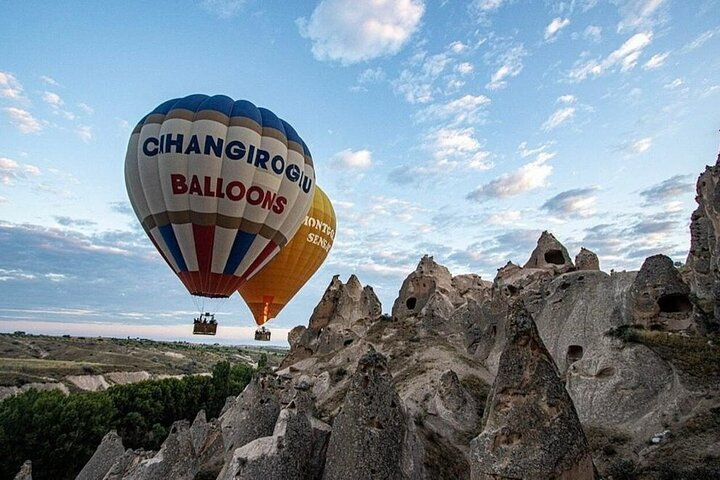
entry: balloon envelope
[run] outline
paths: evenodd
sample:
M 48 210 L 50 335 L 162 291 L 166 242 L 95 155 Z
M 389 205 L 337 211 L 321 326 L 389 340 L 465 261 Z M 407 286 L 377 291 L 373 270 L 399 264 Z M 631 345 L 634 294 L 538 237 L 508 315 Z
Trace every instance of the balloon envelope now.
M 227 297 L 278 253 L 297 232 L 311 204 L 315 188 L 315 174 L 311 156 L 304 142 L 290 125 L 271 112 L 244 100 L 235 101 L 227 96 L 191 95 L 162 103 L 139 122 L 130 138 L 125 163 L 125 181 L 131 204 L 146 233 L 157 249 L 191 294 L 209 297 Z
M 266 267 L 241 286 L 238 291 L 248 305 L 258 325 L 262 325 L 277 315 L 311 277 L 325 260 L 333 244 L 336 226 L 335 212 L 329 199 L 320 187 L 316 187 L 312 205 L 303 223 L 296 234 L 284 249 L 268 263 Z

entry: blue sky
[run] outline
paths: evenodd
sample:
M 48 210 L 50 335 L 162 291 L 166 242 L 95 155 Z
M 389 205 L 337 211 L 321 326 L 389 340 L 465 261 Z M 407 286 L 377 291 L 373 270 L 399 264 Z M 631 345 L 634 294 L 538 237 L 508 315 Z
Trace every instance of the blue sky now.
M 542 229 L 551 230 L 575 256 L 581 245 L 598 253 L 602 269 L 638 269 L 645 257 L 660 252 L 685 261 L 696 177 L 718 154 L 720 119 L 720 0 L 638 0 L 516 1 L 331 0 L 316 1 L 190 0 L 179 2 L 78 2 L 0 1 L 0 331 L 17 330 L 186 338 L 196 304 L 147 241 L 130 209 L 124 186 L 123 163 L 131 127 L 163 100 L 193 93 L 224 94 L 269 108 L 293 125 L 314 154 L 318 183 L 333 200 L 338 218 L 336 243 L 326 263 L 274 323 L 279 343 L 293 325 L 305 324 L 333 274 L 357 274 L 363 284 L 372 284 L 388 312 L 403 280 L 424 253 L 431 254 L 455 273 L 475 272 L 490 280 L 505 262 L 525 263 Z M 251 314 L 238 295 L 216 306 L 225 331 L 210 341 L 244 342 L 252 329 Z

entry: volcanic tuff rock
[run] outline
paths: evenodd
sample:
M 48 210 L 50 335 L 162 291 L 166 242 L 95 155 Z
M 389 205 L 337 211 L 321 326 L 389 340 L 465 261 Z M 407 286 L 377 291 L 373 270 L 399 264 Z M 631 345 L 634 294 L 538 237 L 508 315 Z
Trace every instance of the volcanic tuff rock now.
M 13 479 L 15 480 L 32 480 L 32 463 L 29 459 L 23 463 L 23 464 L 20 470 Z
M 595 476 L 589 447 L 572 402 L 559 377 L 559 373 L 550 355 L 541 340 L 531 316 L 518 301 L 507 324 L 507 342 L 501 357 L 498 371 L 485 412 L 483 432 L 471 442 L 472 480 L 533 479 L 593 480 Z
M 351 275 L 346 284 L 342 283 L 336 274 L 332 279 L 319 304 L 315 307 L 307 328 L 302 327 L 293 329 L 288 335 L 291 351 L 281 364 L 281 369 L 317 354 L 326 354 L 334 352 L 351 343 L 364 334 L 369 324 L 381 315 L 381 305 L 371 286 L 363 287 L 355 275 Z
M 599 263 L 599 259 L 595 253 L 581 246 L 581 250 L 575 258 L 575 266 L 577 270 L 600 270 Z
M 539 239 L 536 247 L 532 253 L 524 268 L 540 268 L 563 272 L 568 271 L 573 268 L 573 264 L 565 247 L 549 232 L 543 231 Z
M 112 430 L 104 436 L 100 444 L 91 458 L 76 478 L 76 480 L 102 480 L 111 468 L 123 455 L 125 451 L 122 440 L 117 434 L 115 430 Z
M 306 401 L 293 401 L 280 412 L 272 436 L 259 438 L 235 450 L 228 465 L 218 478 L 220 480 L 275 478 L 287 480 L 317 480 L 321 478 L 327 444 L 331 428 L 323 422 L 311 416 Z M 298 396 L 302 397 L 307 393 L 298 392 Z
M 646 259 L 636 277 L 630 292 L 633 323 L 648 328 L 672 331 L 687 330 L 692 324 L 692 313 L 693 307 L 689 299 L 690 289 L 682 279 L 680 274 L 670 258 L 664 255 L 656 255 Z
M 323 479 L 330 480 L 420 479 L 424 477 L 422 461 L 422 449 L 415 433 L 414 426 L 392 384 L 392 380 L 385 357 L 376 352 L 370 352 L 361 358 L 341 410 L 333 422 Z
M 691 216 L 691 243 L 687 261 L 689 283 L 696 298 L 697 312 L 699 323 L 704 331 L 720 331 L 720 240 L 720 183 L 720 154 L 715 166 L 708 166 L 698 179 L 696 200 L 698 206 Z

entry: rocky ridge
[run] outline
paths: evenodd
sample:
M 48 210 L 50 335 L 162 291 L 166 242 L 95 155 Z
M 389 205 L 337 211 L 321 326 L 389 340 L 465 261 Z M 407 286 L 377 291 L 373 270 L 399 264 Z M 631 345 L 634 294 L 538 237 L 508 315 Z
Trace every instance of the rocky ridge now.
M 508 262 L 490 283 L 475 275 L 454 275 L 428 255 L 404 281 L 390 313 L 385 315 L 371 287 L 362 285 L 354 275 L 345 283 L 334 277 L 306 326 L 297 327 L 289 333 L 290 352 L 276 372 L 259 374 L 238 398 L 229 400 L 220 418 L 207 422 L 202 414 L 191 424 L 177 422 L 159 452 L 121 451 L 115 438 L 107 436 L 85 469 L 99 479 L 202 478 L 417 479 L 452 478 L 477 480 L 518 478 L 580 480 L 603 478 L 710 478 L 720 471 L 720 436 L 714 419 L 720 412 L 720 366 L 693 371 L 694 363 L 718 362 L 720 354 L 713 332 L 720 318 L 715 307 L 718 256 L 714 241 L 720 216 L 713 206 L 715 187 L 720 181 L 720 167 L 708 167 L 698 183 L 698 209 L 692 219 L 693 246 L 687 264 L 678 268 L 667 256 L 648 257 L 639 272 L 601 272 L 596 254 L 582 248 L 573 264 L 566 249 L 550 232 L 543 232 L 524 267 Z M 697 347 L 701 362 L 689 355 Z

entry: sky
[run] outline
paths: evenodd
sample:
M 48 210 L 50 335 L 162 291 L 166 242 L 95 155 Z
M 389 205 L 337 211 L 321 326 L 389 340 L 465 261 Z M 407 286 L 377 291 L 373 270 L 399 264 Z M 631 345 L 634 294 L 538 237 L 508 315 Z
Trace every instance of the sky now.
M 223 94 L 271 109 L 295 128 L 312 152 L 318 182 L 334 203 L 338 223 L 335 244 L 324 265 L 271 325 L 275 343 L 283 345 L 289 328 L 306 323 L 334 274 L 344 281 L 353 273 L 374 289 L 388 313 L 403 281 L 426 253 L 455 273 L 477 273 L 489 281 L 507 261 L 525 264 L 542 230 L 550 230 L 575 256 L 582 245 L 598 253 L 602 270 L 638 270 L 645 257 L 662 252 L 680 263 L 686 260 L 697 175 L 716 160 L 720 138 L 720 0 L 471 0 L 333 0 L 311 1 L 210 0 L 119 2 L 0 0 L 0 331 L 149 337 L 188 341 L 196 304 L 144 235 L 129 205 L 122 169 L 131 129 L 143 116 L 165 100 L 195 93 Z M 239 295 L 210 305 L 220 320 L 219 334 L 200 341 L 248 344 L 254 323 Z

